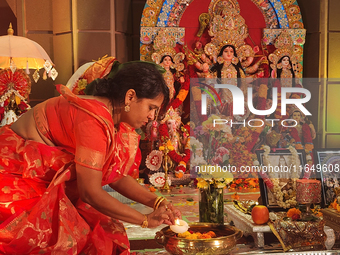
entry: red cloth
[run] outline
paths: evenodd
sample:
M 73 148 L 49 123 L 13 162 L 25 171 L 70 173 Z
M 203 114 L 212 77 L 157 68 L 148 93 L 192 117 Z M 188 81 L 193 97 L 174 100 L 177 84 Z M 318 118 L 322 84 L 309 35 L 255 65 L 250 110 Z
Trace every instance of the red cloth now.
M 135 176 L 138 171 L 141 155 L 138 147 L 139 136 L 131 127 L 122 122 L 116 130 L 109 113 L 103 105 L 93 100 L 87 100 L 81 99 L 72 94 L 66 87 L 60 85 L 59 89 L 63 97 L 50 99 L 44 106 L 45 120 L 40 122 L 45 129 L 47 136 L 51 137 L 56 146 L 52 147 L 33 141 L 25 140 L 16 134 L 7 125 L 0 130 L 0 254 L 49 254 L 53 253 L 64 254 L 130 254 L 129 243 L 123 226 L 119 221 L 104 215 L 79 199 L 77 195 L 77 190 L 75 168 L 76 163 L 85 165 L 103 173 L 102 185 L 113 182 L 127 175 Z M 103 160 L 99 162 L 100 168 L 95 163 L 98 158 Z M 84 139 L 79 138 L 79 132 L 84 135 Z M 94 158 L 91 153 L 98 151 Z M 85 148 L 79 150 L 80 145 Z M 49 121 L 54 124 L 49 126 Z

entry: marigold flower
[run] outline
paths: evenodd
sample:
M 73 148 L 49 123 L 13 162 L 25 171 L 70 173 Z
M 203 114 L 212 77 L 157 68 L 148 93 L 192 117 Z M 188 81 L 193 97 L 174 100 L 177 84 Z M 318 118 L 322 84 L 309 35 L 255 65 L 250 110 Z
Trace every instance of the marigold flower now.
M 294 215 L 296 214 L 300 215 L 301 213 L 302 212 L 298 209 L 296 208 L 292 208 L 290 209 L 289 209 L 287 213 L 287 217 L 291 217 L 290 218 Z

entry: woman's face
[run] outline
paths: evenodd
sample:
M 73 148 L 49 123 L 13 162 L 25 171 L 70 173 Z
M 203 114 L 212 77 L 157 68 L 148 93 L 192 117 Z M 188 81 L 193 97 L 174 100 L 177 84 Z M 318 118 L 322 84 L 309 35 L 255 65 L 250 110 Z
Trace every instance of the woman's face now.
M 163 60 L 163 62 L 162 62 L 164 69 L 166 67 L 170 67 L 170 66 L 172 63 L 170 56 L 166 56 Z
M 151 120 L 155 119 L 156 113 L 160 108 L 163 102 L 164 98 L 164 97 L 161 93 L 160 95 L 153 99 L 149 99 L 145 98 L 141 99 L 135 99 L 131 101 L 130 106 L 130 111 L 125 113 L 124 109 L 122 110 L 121 117 L 120 121 L 128 123 L 131 126 L 137 129 L 138 128 L 145 125 Z
M 285 69 L 286 68 L 288 67 L 290 63 L 289 62 L 289 57 L 287 56 L 283 58 L 282 61 L 282 65 Z
M 292 119 L 296 120 L 298 122 L 296 123 L 300 123 L 301 117 L 301 113 L 297 111 L 298 112 L 293 112 Z
M 280 158 L 279 161 L 279 166 L 285 166 L 286 164 L 285 163 L 285 159 L 284 158 Z
M 224 60 L 229 60 L 231 61 L 234 56 L 234 51 L 232 47 L 226 47 L 223 51 L 223 52 L 222 56 Z

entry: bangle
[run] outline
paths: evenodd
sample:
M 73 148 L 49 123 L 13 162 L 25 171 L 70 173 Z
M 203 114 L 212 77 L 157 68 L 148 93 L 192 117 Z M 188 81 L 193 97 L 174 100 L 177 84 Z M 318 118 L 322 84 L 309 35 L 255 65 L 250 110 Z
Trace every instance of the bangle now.
M 165 200 L 167 200 L 163 197 L 158 197 L 155 202 L 153 208 L 154 210 L 158 209 L 159 205 Z
M 142 228 L 147 228 L 148 226 L 148 222 L 147 217 L 144 213 L 144 220 L 141 225 Z

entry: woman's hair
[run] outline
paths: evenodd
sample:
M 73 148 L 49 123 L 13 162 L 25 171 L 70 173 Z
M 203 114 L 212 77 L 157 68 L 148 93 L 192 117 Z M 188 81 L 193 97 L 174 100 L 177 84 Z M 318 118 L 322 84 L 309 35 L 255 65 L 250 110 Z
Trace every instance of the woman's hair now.
M 146 62 L 132 62 L 130 63 L 125 63 L 121 69 L 111 78 L 104 79 L 100 79 L 96 85 L 93 94 L 95 96 L 99 96 L 108 98 L 113 106 L 124 102 L 126 94 L 129 89 L 135 90 L 137 98 L 141 99 L 145 98 L 149 99 L 153 99 L 160 95 L 164 96 L 162 108 L 165 108 L 169 100 L 169 90 L 164 80 L 163 76 L 154 64 Z
M 211 69 L 212 72 L 217 72 L 217 77 L 221 79 L 222 73 L 221 73 L 223 66 L 224 63 L 221 64 L 217 63 L 216 63 Z M 223 52 L 225 48 L 229 47 L 233 49 L 234 53 L 234 57 L 238 58 L 237 57 L 237 55 L 235 47 L 232 45 L 226 45 L 222 47 L 218 55 L 218 57 L 223 55 Z M 241 74 L 240 71 L 242 68 L 240 63 L 238 62 L 236 65 L 232 63 L 231 63 L 235 68 L 237 72 L 237 78 L 241 78 Z M 241 84 L 238 80 L 238 86 L 239 88 Z
M 295 85 L 295 74 L 293 68 L 293 66 L 291 60 L 289 56 L 284 56 L 280 58 L 277 64 L 283 63 L 282 62 L 283 58 L 288 57 L 288 60 L 291 67 L 291 69 L 288 69 L 291 71 L 292 75 L 292 87 L 295 87 L 296 83 Z M 282 69 L 278 69 L 277 67 L 277 78 L 281 78 Z

